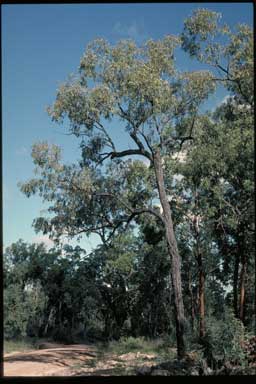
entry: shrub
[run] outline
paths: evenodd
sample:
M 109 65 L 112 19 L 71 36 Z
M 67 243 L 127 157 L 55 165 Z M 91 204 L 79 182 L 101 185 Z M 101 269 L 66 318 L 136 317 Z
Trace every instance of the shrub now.
M 244 327 L 241 321 L 237 319 L 231 311 L 227 311 L 221 321 L 213 317 L 208 318 L 206 322 L 206 335 L 201 341 L 203 348 L 204 354 L 207 359 L 208 363 L 213 369 L 217 368 L 219 364 L 223 364 L 227 362 L 234 364 L 244 365 L 246 360 L 245 354 L 242 347 L 243 342 L 245 335 Z
M 125 354 L 131 352 L 138 352 L 146 354 L 156 354 L 160 359 L 164 358 L 168 359 L 177 355 L 175 350 L 175 354 L 170 346 L 170 342 L 168 338 L 147 339 L 144 337 L 122 337 L 117 341 L 113 341 L 109 343 L 106 347 L 109 352 L 114 353 L 120 355 Z
M 21 285 L 17 284 L 13 284 L 8 287 L 9 288 L 4 290 L 4 335 L 7 340 L 14 338 L 24 337 L 26 336 L 26 332 L 28 321 L 28 314 L 27 309 L 24 303 L 24 293 Z
M 110 349 L 114 350 L 115 352 L 120 354 L 137 351 L 144 350 L 146 342 L 145 338 L 143 337 L 136 337 L 138 338 L 130 337 L 122 337 L 117 341 L 112 341 L 110 344 Z

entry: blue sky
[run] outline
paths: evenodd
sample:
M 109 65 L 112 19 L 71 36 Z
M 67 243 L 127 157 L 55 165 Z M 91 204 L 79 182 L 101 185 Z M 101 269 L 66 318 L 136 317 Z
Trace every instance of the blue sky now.
M 109 4 L 10 5 L 2 5 L 2 65 L 3 159 L 3 233 L 4 247 L 21 238 L 29 242 L 43 240 L 42 236 L 35 233 L 31 225 L 34 218 L 38 216 L 41 210 L 46 208 L 38 197 L 27 198 L 18 190 L 17 183 L 28 179 L 33 176 L 33 165 L 30 155 L 31 147 L 34 142 L 43 140 L 60 145 L 63 149 L 64 160 L 72 161 L 79 158 L 79 141 L 73 137 L 64 135 L 68 128 L 52 123 L 46 112 L 46 106 L 53 102 L 59 84 L 67 78 L 68 74 L 76 72 L 85 47 L 95 37 L 104 37 L 112 44 L 123 38 L 131 38 L 140 43 L 149 38 L 158 39 L 167 34 L 177 34 L 182 31 L 183 21 L 196 8 L 208 8 L 222 13 L 223 21 L 232 26 L 238 22 L 253 25 L 253 7 L 251 3 L 201 3 Z M 189 70 L 195 65 L 181 52 L 176 60 L 182 70 Z M 213 107 L 223 99 L 226 94 L 225 90 L 221 89 L 207 104 L 209 108 Z M 97 238 L 93 236 L 90 240 L 86 239 L 80 244 L 89 250 L 96 244 Z M 122 139 L 120 135 L 117 139 L 122 146 Z

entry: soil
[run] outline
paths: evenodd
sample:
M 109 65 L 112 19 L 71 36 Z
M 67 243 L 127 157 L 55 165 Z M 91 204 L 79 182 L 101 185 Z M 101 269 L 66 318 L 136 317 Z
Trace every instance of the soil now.
M 41 349 L 28 352 L 14 352 L 4 355 L 4 376 L 68 376 L 74 374 L 74 370 L 77 366 L 81 365 L 95 357 L 95 350 L 92 346 L 84 345 L 67 345 L 59 346 L 57 348 Z
M 14 352 L 4 355 L 4 376 L 58 376 L 104 376 L 127 375 L 132 374 L 142 362 L 144 366 L 150 366 L 154 364 L 155 354 L 130 353 L 121 355 L 107 354 L 103 354 L 92 345 L 66 345 L 60 346 L 59 343 L 56 347 L 52 344 L 51 348 L 37 350 L 26 352 Z

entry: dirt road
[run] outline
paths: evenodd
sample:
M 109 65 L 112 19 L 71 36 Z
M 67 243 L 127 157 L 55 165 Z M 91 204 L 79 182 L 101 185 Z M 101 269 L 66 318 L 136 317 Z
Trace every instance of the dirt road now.
M 26 352 L 15 352 L 4 355 L 4 376 L 84 376 L 103 376 L 130 375 L 142 364 L 145 366 L 151 366 L 156 358 L 155 354 L 146 354 L 138 352 L 130 352 L 125 354 L 119 355 L 111 353 L 105 353 L 93 346 L 81 344 L 83 345 L 65 345 L 47 349 L 43 349 Z
M 63 345 L 62 347 L 37 350 L 29 352 L 13 352 L 4 356 L 4 376 L 73 376 L 78 368 L 85 365 L 85 364 L 96 357 L 95 350 L 92 346 L 86 345 L 71 345 L 65 346 Z

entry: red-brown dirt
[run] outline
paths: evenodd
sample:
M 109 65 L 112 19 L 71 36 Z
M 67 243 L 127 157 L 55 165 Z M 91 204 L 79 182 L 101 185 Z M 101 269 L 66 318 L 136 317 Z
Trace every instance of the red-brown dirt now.
M 63 345 L 63 346 L 56 348 L 38 350 L 27 352 L 14 352 L 4 355 L 4 376 L 72 376 L 77 368 L 95 357 L 95 350 L 92 346 L 84 345 Z

